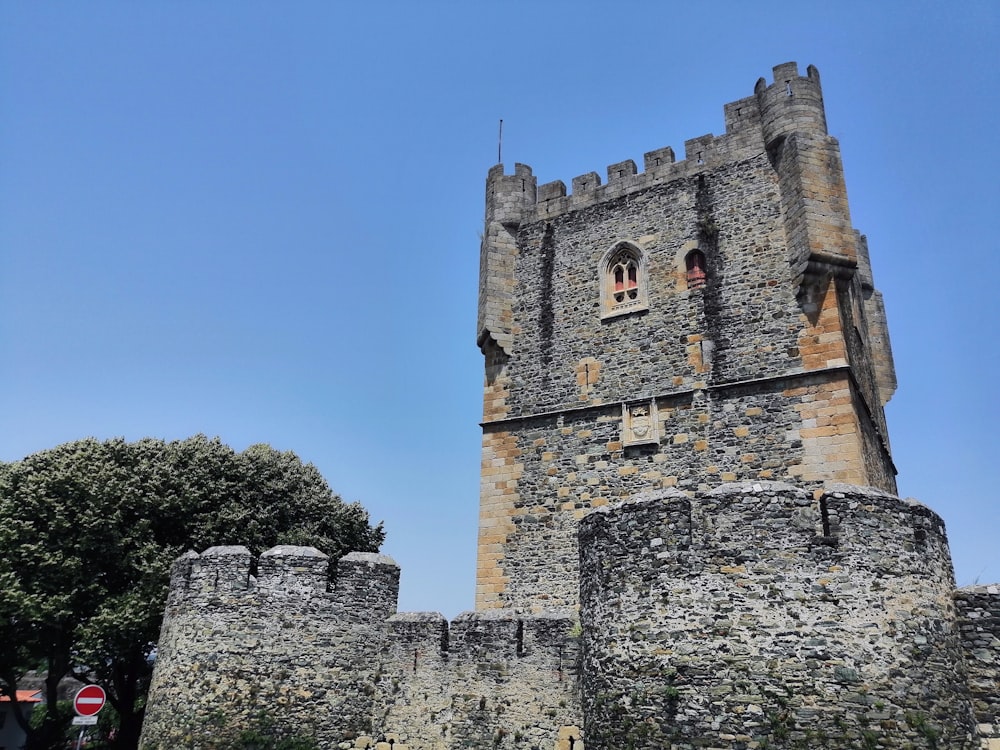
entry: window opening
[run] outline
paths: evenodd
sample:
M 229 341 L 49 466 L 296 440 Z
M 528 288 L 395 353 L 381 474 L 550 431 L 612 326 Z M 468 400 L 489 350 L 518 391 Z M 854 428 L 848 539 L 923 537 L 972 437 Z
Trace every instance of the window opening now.
M 641 248 L 629 242 L 621 241 L 612 246 L 605 254 L 600 263 L 599 270 L 600 301 L 601 317 L 605 319 L 648 309 L 648 294 L 645 263 Z
M 638 296 L 638 267 L 636 261 L 625 253 L 616 259 L 612 269 L 614 280 L 614 300 L 617 305 L 628 300 L 636 300 Z
M 707 277 L 705 254 L 698 250 L 694 250 L 685 257 L 687 285 L 689 289 L 699 288 L 705 285 Z

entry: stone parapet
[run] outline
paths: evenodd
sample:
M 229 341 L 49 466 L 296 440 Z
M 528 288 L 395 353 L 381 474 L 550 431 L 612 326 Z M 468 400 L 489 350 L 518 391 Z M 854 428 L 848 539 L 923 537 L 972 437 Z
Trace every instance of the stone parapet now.
M 579 700 L 578 649 L 579 635 L 574 614 L 556 612 L 527 616 L 506 609 L 483 612 L 465 612 L 449 623 L 437 613 L 403 613 L 389 620 L 390 637 L 378 692 L 380 709 L 376 713 L 376 729 L 402 737 L 411 747 L 471 747 L 482 748 L 553 747 L 561 730 L 582 724 Z

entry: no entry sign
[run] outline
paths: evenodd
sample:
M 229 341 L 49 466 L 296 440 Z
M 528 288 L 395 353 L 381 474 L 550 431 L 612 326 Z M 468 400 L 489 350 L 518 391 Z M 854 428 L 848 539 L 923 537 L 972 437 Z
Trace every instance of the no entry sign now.
M 76 694 L 73 702 L 76 713 L 80 716 L 94 716 L 101 710 L 105 703 L 106 699 L 106 695 L 104 689 L 97 685 L 87 685 L 80 689 Z

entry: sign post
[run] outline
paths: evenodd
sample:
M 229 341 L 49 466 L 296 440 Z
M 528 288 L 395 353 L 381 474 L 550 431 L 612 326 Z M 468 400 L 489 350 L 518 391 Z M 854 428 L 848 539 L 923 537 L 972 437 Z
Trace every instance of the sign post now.
M 97 685 L 86 685 L 77 691 L 73 701 L 74 709 L 77 715 L 73 720 L 73 725 L 81 725 L 80 733 L 76 745 L 76 750 L 80 750 L 86 725 L 95 725 L 97 721 L 97 715 L 106 703 L 106 694 L 103 688 Z

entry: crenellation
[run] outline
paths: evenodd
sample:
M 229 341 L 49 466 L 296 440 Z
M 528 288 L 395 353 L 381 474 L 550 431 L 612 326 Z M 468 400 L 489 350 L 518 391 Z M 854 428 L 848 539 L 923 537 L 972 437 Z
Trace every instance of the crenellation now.
M 759 133 L 761 123 L 758 102 L 756 96 L 750 96 L 724 105 L 725 133 L 730 134 L 749 132 Z
M 174 564 L 143 738 L 146 750 L 204 749 L 278 705 L 276 722 L 327 747 L 510 750 L 634 748 L 644 750 L 850 748 L 982 750 L 1000 748 L 1000 587 L 993 585 L 956 590 L 945 528 L 939 515 L 916 501 L 898 498 L 884 409 L 896 386 L 884 306 L 872 275 L 867 240 L 851 224 L 838 143 L 827 132 L 818 70 L 784 62 L 747 97 L 724 105 L 725 135 L 689 139 L 681 162 L 669 146 L 645 153 L 642 174 L 631 159 L 608 165 L 606 185 L 596 172 L 539 185 L 528 165 L 488 170 L 476 342 L 485 357 L 476 609 L 448 621 L 437 612 L 396 613 L 399 568 L 389 556 L 355 551 L 335 564 L 311 547 L 275 547 L 254 561 L 246 548 L 220 547 L 181 556 Z
M 390 648 L 397 650 L 397 658 L 408 662 L 412 654 L 414 669 L 426 666 L 426 659 L 445 659 L 449 649 L 449 624 L 444 616 L 436 612 L 406 612 L 393 615 L 388 620 Z
M 400 571 L 399 567 L 391 557 L 375 553 L 353 552 L 339 559 L 337 567 L 337 574 L 331 598 L 341 609 L 344 617 L 362 623 L 382 623 L 396 612 Z
M 601 185 L 601 179 L 597 172 L 592 171 L 578 176 L 572 179 L 572 197 L 575 199 L 585 199 L 587 193 L 594 193 Z
M 565 183 L 561 180 L 557 180 L 552 182 L 546 183 L 538 187 L 538 203 L 540 204 L 553 199 L 566 197 L 567 191 Z
M 487 181 L 487 199 L 486 218 L 487 224 L 494 221 L 503 224 L 518 224 L 523 208 L 535 204 L 537 199 L 537 179 L 533 174 L 530 166 L 515 162 L 513 175 L 505 175 L 503 164 L 497 164 L 489 170 Z
M 205 550 L 199 557 L 191 558 L 190 577 L 190 588 L 201 593 L 237 591 L 246 590 L 249 586 L 251 566 L 251 555 L 248 549 L 242 546 L 216 546 Z
M 449 633 L 449 652 L 454 659 L 475 662 L 483 660 L 491 656 L 497 658 L 513 658 L 519 655 L 521 648 L 521 622 L 514 610 L 493 609 L 480 612 L 472 611 L 461 613 L 452 621 Z
M 716 143 L 716 137 L 710 133 L 694 138 L 685 141 L 685 160 L 698 165 L 705 165 L 710 156 L 714 156 L 714 147 Z
M 635 162 L 630 159 L 607 166 L 607 179 L 609 184 L 623 181 L 628 177 L 637 175 L 637 168 Z
M 191 586 L 193 567 L 200 556 L 192 550 L 190 550 L 173 561 L 171 568 L 167 607 L 175 606 L 182 600 L 187 597 Z

